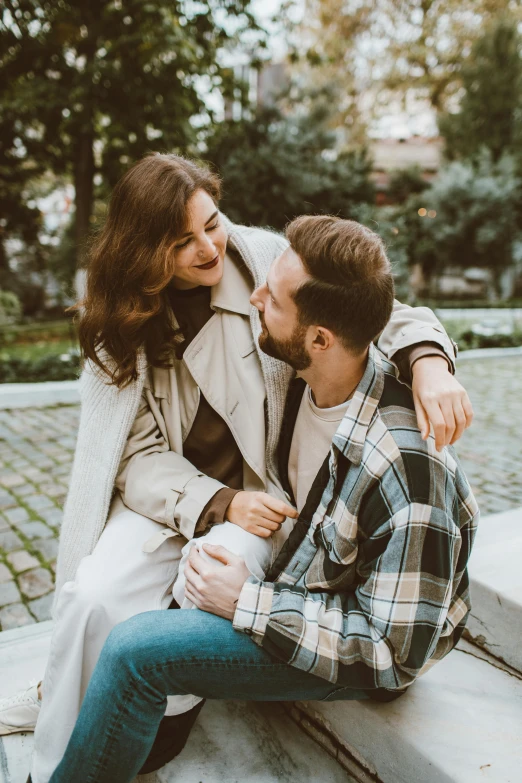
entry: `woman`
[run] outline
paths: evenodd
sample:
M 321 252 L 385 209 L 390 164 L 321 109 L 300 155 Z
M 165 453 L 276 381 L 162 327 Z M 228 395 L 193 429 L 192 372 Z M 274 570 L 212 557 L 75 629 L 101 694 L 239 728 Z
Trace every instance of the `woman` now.
M 285 249 L 285 240 L 272 232 L 232 225 L 217 209 L 220 183 L 213 174 L 175 155 L 152 155 L 139 162 L 119 181 L 112 196 L 105 226 L 90 255 L 87 291 L 80 324 L 80 340 L 87 363 L 81 379 L 82 414 L 70 487 L 65 509 L 58 562 L 54 631 L 35 739 L 33 783 L 47 783 L 65 749 L 93 668 L 106 638 L 113 626 L 139 612 L 169 607 L 183 546 L 210 528 L 212 536 L 249 534 L 252 547 L 252 570 L 267 567 L 291 528 L 294 510 L 287 505 L 278 482 L 274 458 L 290 371 L 286 366 L 257 351 L 258 315 L 248 302 L 252 289 L 264 282 L 269 263 Z M 433 314 L 424 308 L 411 309 L 398 304 L 378 345 L 390 357 L 401 351 L 407 374 L 409 348 L 429 342 L 423 353 L 454 356 L 451 343 Z M 199 708 L 197 697 L 177 697 L 167 709 L 166 730 L 175 715 L 186 713 L 186 732 L 175 726 L 181 742 L 143 770 L 156 769 L 181 749 Z M 417 388 L 418 400 L 434 392 L 432 382 Z M 29 730 L 30 721 L 13 730 Z M 32 694 L 36 713 L 41 704 Z M 230 538 L 219 542 L 233 548 Z M 3 712 L 4 726 L 12 725 Z M 450 439 L 456 427 L 447 427 Z

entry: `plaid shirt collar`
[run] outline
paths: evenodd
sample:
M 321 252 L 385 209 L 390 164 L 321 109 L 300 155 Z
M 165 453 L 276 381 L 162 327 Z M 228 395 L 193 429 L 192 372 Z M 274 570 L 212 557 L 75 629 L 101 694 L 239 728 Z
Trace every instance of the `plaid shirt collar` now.
M 359 465 L 362 459 L 364 445 L 369 427 L 375 415 L 384 387 L 384 373 L 380 354 L 372 342 L 369 347 L 368 358 L 365 372 L 353 396 L 343 419 L 337 430 L 332 442 L 335 447 L 354 465 Z

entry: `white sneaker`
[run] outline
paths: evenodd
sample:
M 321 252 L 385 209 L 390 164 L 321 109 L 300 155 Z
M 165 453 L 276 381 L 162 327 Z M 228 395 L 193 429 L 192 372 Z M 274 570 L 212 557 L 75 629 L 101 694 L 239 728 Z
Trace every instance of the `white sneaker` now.
M 7 735 L 18 732 L 29 732 L 34 731 L 39 713 L 41 704 L 38 694 L 38 683 L 30 685 L 28 689 L 19 692 L 11 697 L 0 699 L 0 735 Z

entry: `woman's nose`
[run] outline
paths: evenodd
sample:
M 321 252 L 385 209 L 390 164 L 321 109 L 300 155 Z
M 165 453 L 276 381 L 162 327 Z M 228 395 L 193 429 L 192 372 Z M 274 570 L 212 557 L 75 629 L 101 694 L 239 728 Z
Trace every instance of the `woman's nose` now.
M 214 243 L 211 237 L 206 234 L 202 238 L 200 242 L 199 252 L 205 254 L 210 254 L 214 257 L 217 251 Z

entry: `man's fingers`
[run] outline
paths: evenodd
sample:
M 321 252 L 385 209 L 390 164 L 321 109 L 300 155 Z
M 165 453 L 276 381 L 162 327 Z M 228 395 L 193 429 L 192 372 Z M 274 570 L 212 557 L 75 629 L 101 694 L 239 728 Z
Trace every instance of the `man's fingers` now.
M 418 426 L 421 433 L 422 438 L 426 440 L 429 434 L 430 429 L 429 425 L 429 421 L 425 410 L 422 404 L 416 395 L 414 395 L 414 402 Z
M 191 585 L 192 589 L 201 590 L 203 586 L 202 580 L 199 574 L 191 567 L 190 562 L 187 562 L 185 566 L 185 570 L 184 572 L 186 584 Z
M 190 585 L 187 583 L 185 586 L 185 595 L 196 607 L 200 608 L 201 600 L 199 594 L 192 590 Z
M 221 545 L 214 545 L 205 543 L 201 545 L 206 553 L 207 552 L 213 558 L 226 565 L 232 565 L 235 561 L 242 559 Z
M 207 574 L 209 570 L 209 566 L 208 561 L 202 558 L 196 546 L 192 546 L 191 551 L 190 549 L 187 565 L 190 564 L 195 572 L 203 576 Z
M 262 538 L 268 538 L 272 535 L 272 531 L 265 527 L 259 525 L 254 529 L 254 534 Z

